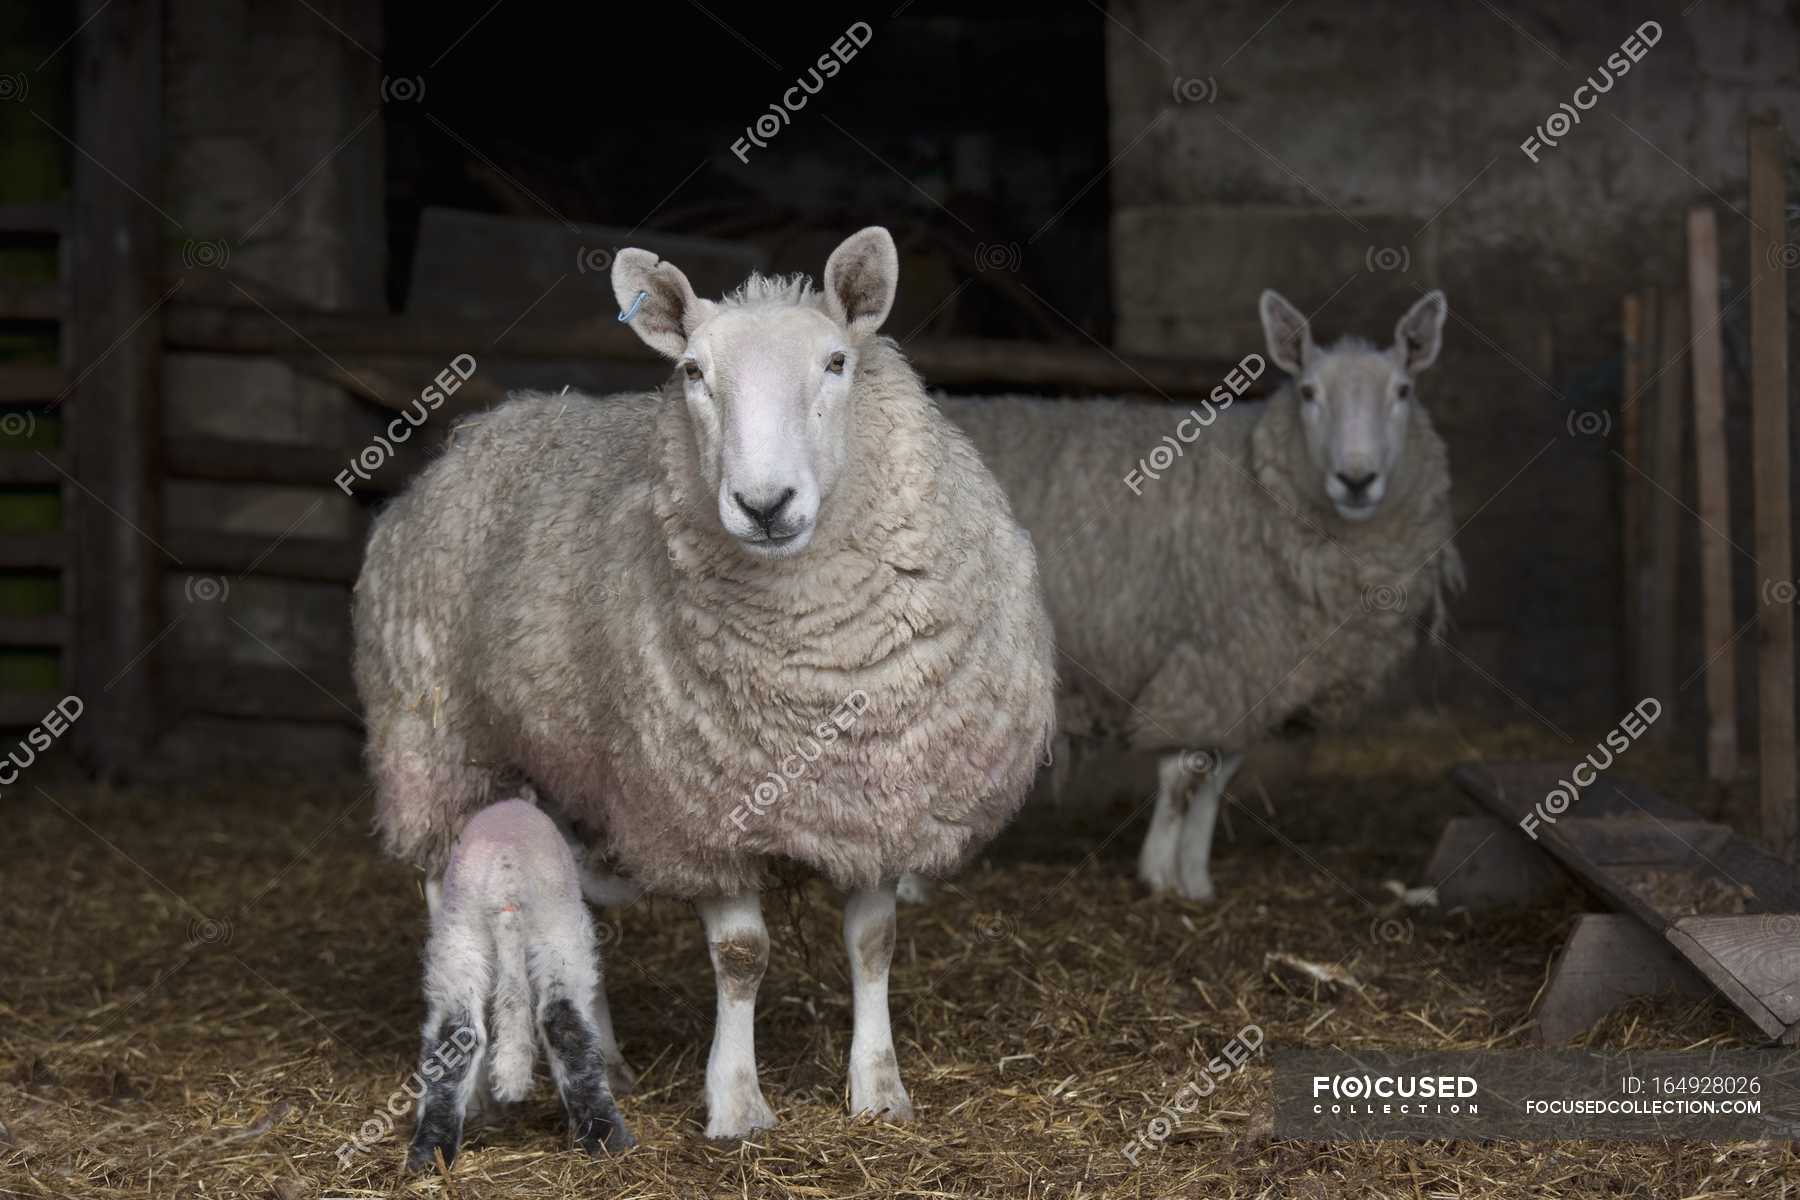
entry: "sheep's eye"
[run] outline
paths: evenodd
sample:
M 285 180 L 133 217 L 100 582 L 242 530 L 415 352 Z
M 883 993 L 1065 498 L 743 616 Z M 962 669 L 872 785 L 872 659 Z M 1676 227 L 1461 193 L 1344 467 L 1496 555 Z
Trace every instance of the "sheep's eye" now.
M 1412 385 L 1408 382 L 1401 382 L 1396 389 L 1396 394 L 1397 398 L 1403 401 L 1410 399 L 1412 394 Z
M 703 378 L 703 372 L 696 362 L 690 360 L 685 362 L 683 366 L 685 373 L 687 379 L 692 382 L 700 382 Z
M 828 373 L 842 375 L 846 362 L 846 354 L 840 351 L 832 354 L 825 366 Z
M 1299 393 L 1302 400 L 1310 402 L 1317 399 L 1317 388 L 1312 383 L 1302 383 L 1299 388 Z

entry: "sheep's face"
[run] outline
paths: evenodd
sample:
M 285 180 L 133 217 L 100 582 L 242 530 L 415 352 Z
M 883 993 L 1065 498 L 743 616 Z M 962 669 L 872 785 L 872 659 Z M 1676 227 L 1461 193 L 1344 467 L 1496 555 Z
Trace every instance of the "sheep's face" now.
M 1385 351 L 1358 341 L 1344 341 L 1322 351 L 1312 341 L 1306 318 L 1272 290 L 1263 294 L 1262 315 L 1272 360 L 1293 374 L 1297 409 L 1309 464 L 1318 471 L 1323 497 L 1345 521 L 1365 521 L 1378 513 L 1405 450 L 1417 374 L 1436 360 L 1447 306 L 1442 293 L 1434 291 L 1418 301 L 1398 323 L 1394 345 Z
M 815 308 L 785 305 L 762 308 L 726 308 L 695 332 L 677 365 L 700 453 L 700 467 L 716 501 L 720 523 L 749 553 L 778 558 L 801 551 L 810 542 L 821 505 L 829 498 L 848 458 L 850 394 L 857 352 L 845 329 Z
M 715 503 L 720 526 L 747 555 L 775 560 L 801 553 L 813 539 L 821 516 L 848 463 L 851 440 L 852 392 L 859 361 L 891 307 L 897 282 L 897 253 L 886 230 L 872 226 L 846 239 L 828 259 L 820 294 L 803 294 L 798 287 L 754 278 L 736 298 L 721 304 L 696 298 L 681 271 L 641 249 L 621 250 L 612 267 L 615 295 L 635 331 L 653 348 L 674 360 L 698 449 L 698 469 Z

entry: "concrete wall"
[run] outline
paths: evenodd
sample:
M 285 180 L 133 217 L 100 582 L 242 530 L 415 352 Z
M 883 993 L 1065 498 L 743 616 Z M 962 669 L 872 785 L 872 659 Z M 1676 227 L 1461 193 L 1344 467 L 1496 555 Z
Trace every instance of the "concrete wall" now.
M 1784 4 L 1703 3 L 1685 20 L 1676 5 L 1591 5 L 1345 6 L 1302 0 L 1280 9 L 1240 0 L 1198 6 L 1165 0 L 1126 0 L 1109 6 L 1108 67 L 1111 106 L 1114 290 L 1122 346 L 1234 356 L 1262 345 L 1254 314 L 1259 289 L 1274 285 L 1316 315 L 1318 331 L 1387 337 L 1401 308 L 1428 286 L 1446 287 L 1453 311 L 1443 358 L 1421 387 L 1451 446 L 1472 589 L 1459 609 L 1459 645 L 1506 688 L 1564 718 L 1610 725 L 1615 708 L 1618 555 L 1615 501 L 1620 296 L 1632 287 L 1683 281 L 1682 213 L 1691 203 L 1710 203 L 1719 214 L 1729 298 L 1747 281 L 1743 227 L 1746 113 L 1772 107 L 1800 129 L 1800 30 Z M 1548 117 L 1648 19 L 1660 24 L 1658 39 L 1562 139 L 1529 157 L 1520 146 Z M 1515 703 L 1468 668 L 1438 666 L 1457 694 Z M 1740 453 L 1746 446 L 1747 391 L 1729 352 L 1731 428 Z M 1612 413 L 1612 437 L 1570 434 L 1571 412 Z M 1679 673 L 1701 662 L 1699 632 L 1685 619 Z M 1738 529 L 1748 531 L 1748 458 L 1738 458 Z M 1756 584 L 1748 567 L 1740 585 L 1742 620 Z M 1746 316 L 1741 307 L 1727 316 L 1728 345 Z M 1680 480 L 1658 481 L 1692 503 Z

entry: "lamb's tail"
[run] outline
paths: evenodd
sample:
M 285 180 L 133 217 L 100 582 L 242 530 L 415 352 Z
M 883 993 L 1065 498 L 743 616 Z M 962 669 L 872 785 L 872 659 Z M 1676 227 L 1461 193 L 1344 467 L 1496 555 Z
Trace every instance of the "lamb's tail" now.
M 492 1091 L 495 1098 L 506 1103 L 521 1100 L 529 1093 L 536 1054 L 535 1027 L 525 934 L 517 907 L 509 907 L 495 914 L 492 923 L 496 969 L 493 1005 L 493 1026 Z

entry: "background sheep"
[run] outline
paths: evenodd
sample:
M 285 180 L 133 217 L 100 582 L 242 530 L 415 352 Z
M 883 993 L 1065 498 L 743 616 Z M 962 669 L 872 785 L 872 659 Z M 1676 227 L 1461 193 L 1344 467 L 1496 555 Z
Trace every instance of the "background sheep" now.
M 1420 619 L 1441 625 L 1445 589 L 1461 589 L 1461 561 L 1453 546 L 1447 451 L 1414 393 L 1415 377 L 1437 357 L 1447 306 L 1442 292 L 1426 294 L 1399 320 L 1390 349 L 1349 337 L 1321 351 L 1301 313 L 1272 290 L 1260 302 L 1270 358 L 1293 376 L 1265 404 L 1191 409 L 1119 401 L 943 400 L 943 408 L 974 440 L 1038 544 L 1067 690 L 1135 746 L 1162 754 L 1154 815 L 1140 855 L 1139 876 L 1152 887 L 1203 900 L 1214 896 L 1208 863 L 1219 800 L 1246 747 L 1297 714 L 1331 718 L 1371 695 L 1416 644 Z M 1157 479 L 1135 469 L 1158 445 L 1178 445 L 1181 456 Z
M 484 809 L 466 822 L 432 905 L 431 933 L 425 950 L 426 1017 L 419 1075 L 425 1079 L 408 1159 L 409 1170 L 428 1168 L 439 1151 L 447 1167 L 457 1156 L 469 1102 L 491 1095 L 504 1103 L 523 1099 L 529 1091 L 540 1037 L 576 1144 L 592 1155 L 636 1144 L 619 1114 L 608 1083 L 608 1062 L 618 1060 L 609 1024 L 599 1025 L 592 1010 L 600 990 L 598 949 L 573 854 L 553 822 L 528 801 L 513 798 Z
M 454 443 L 376 523 L 356 593 L 356 678 L 368 717 L 378 823 L 388 850 L 435 873 L 459 824 L 519 771 L 604 843 L 612 869 L 655 892 L 697 899 L 719 984 L 717 1023 L 707 1074 L 708 1135 L 737 1136 L 774 1122 L 756 1079 L 752 1014 L 769 947 L 758 898 L 771 858 L 801 861 L 849 891 L 844 927 L 855 990 L 850 1082 L 852 1108 L 905 1116 L 911 1109 L 894 1057 L 886 1001 L 895 879 L 904 871 L 944 874 L 989 840 L 1019 807 L 1053 723 L 1054 653 L 1030 544 L 973 448 L 931 403 L 896 345 L 876 334 L 892 304 L 899 266 L 891 236 L 875 227 L 850 237 L 829 257 L 820 291 L 802 279 L 752 278 L 724 302 L 701 301 L 676 267 L 634 248 L 615 258 L 613 288 L 635 331 L 679 367 L 660 391 L 599 400 L 578 394 L 522 396 L 459 431 Z

